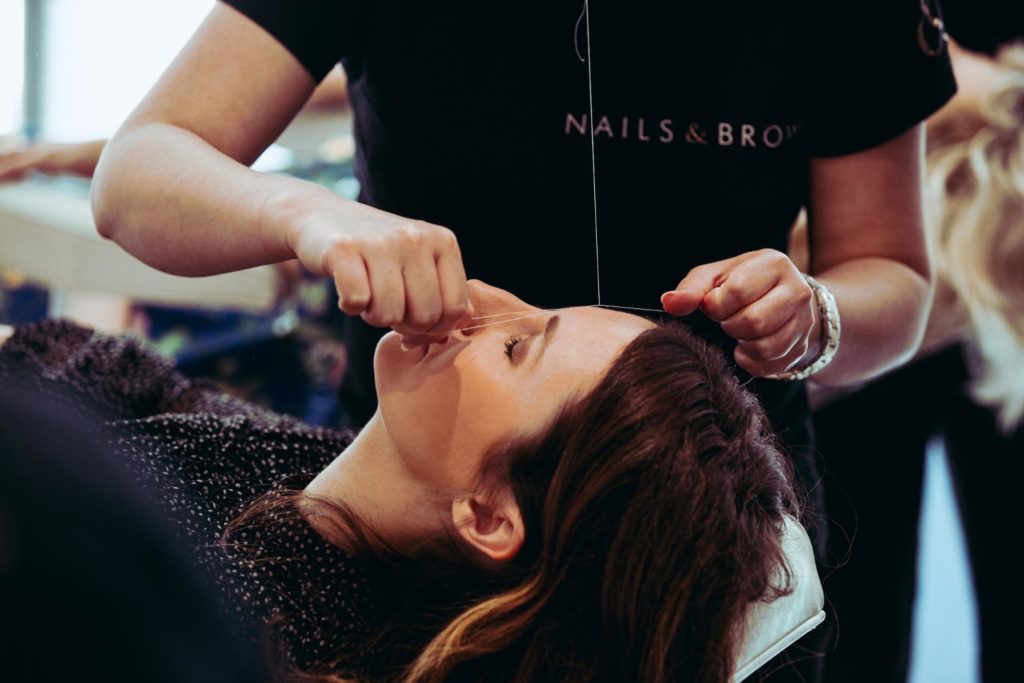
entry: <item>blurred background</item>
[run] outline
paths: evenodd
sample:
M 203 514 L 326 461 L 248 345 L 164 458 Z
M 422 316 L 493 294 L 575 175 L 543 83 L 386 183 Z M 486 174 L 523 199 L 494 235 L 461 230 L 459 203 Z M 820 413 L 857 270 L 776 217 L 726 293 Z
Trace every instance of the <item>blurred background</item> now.
M 15 324 L 62 315 L 109 332 L 131 331 L 149 338 L 162 352 L 175 357 L 186 374 L 215 377 L 234 393 L 316 424 L 338 424 L 337 389 L 344 366 L 344 348 L 337 340 L 341 321 L 325 283 L 305 277 L 293 263 L 209 278 L 181 279 L 148 268 L 96 234 L 88 207 L 90 164 L 77 168 L 74 157 L 94 156 L 153 84 L 213 5 L 212 0 L 183 0 L 173 3 L 135 2 L 128 0 L 1 0 L 0 5 L 0 153 L 35 148 L 40 156 L 25 160 L 26 169 L 0 167 L 0 323 Z M 292 174 L 321 183 L 351 198 L 359 191 L 352 169 L 351 121 L 344 95 L 344 76 L 337 72 L 282 137 L 254 166 L 262 170 Z

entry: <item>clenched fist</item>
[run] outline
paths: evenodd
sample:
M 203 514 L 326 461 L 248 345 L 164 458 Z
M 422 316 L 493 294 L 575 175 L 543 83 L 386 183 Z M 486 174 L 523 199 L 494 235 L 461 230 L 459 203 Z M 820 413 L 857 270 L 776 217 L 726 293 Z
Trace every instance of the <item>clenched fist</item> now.
M 347 314 L 360 316 L 370 325 L 393 328 L 404 335 L 409 343 L 424 343 L 444 337 L 472 314 L 467 287 L 467 280 L 458 244 L 454 234 L 446 228 L 421 221 L 404 218 L 361 204 L 341 222 L 331 210 L 332 204 L 326 202 L 322 208 L 307 206 L 295 217 L 289 240 L 292 249 L 305 268 L 316 274 L 332 276 L 336 286 L 341 310 Z
M 735 356 L 737 364 L 752 375 L 765 377 L 806 365 L 820 353 L 821 322 L 813 291 L 789 257 L 777 250 L 763 249 L 720 261 L 699 266 L 691 270 L 675 289 L 664 294 L 661 299 L 665 312 L 681 316 L 700 310 L 711 319 L 721 324 L 723 331 L 738 341 Z

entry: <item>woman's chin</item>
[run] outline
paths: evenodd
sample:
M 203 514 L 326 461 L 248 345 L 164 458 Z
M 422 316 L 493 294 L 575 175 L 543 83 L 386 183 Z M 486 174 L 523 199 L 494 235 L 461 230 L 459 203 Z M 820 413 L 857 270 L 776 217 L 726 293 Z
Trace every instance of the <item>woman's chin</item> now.
M 379 397 L 385 388 L 392 385 L 404 374 L 424 357 L 424 347 L 420 346 L 408 348 L 403 346 L 401 334 L 391 331 L 384 335 L 378 343 L 374 355 L 374 369 L 376 389 Z

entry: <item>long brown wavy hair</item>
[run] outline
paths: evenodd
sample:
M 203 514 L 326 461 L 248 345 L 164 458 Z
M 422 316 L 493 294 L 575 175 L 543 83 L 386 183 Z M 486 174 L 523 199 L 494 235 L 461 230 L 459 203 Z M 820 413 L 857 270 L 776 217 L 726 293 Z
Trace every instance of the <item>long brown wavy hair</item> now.
M 317 501 L 349 540 L 345 546 L 359 548 L 394 587 L 379 630 L 363 649 L 292 674 L 290 680 L 364 680 L 421 683 L 446 681 L 531 682 L 619 681 L 721 683 L 731 678 L 748 608 L 756 601 L 769 601 L 791 590 L 781 547 L 784 515 L 800 516 L 787 458 L 782 454 L 760 406 L 728 370 L 723 355 L 678 324 L 665 324 L 643 333 L 626 347 L 598 386 L 582 400 L 564 407 L 543 432 L 500 447 L 489 455 L 483 483 L 508 482 L 516 494 L 526 527 L 526 542 L 515 559 L 501 566 L 483 566 L 453 535 L 410 557 L 388 549 L 376 533 L 344 506 Z M 229 529 L 228 536 L 289 499 L 258 503 Z

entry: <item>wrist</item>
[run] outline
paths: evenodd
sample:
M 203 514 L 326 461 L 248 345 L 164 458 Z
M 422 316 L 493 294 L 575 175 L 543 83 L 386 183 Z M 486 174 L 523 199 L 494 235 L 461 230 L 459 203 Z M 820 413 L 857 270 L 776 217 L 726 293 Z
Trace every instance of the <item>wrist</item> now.
M 828 288 L 809 275 L 803 274 L 804 278 L 813 291 L 815 304 L 813 313 L 815 321 L 812 329 L 807 351 L 793 369 L 767 377 L 772 379 L 789 380 L 801 380 L 811 376 L 820 371 L 830 364 L 838 351 L 841 327 L 838 308 L 834 297 Z
M 817 298 L 817 294 L 815 294 L 812 309 L 813 322 L 807 338 L 807 349 L 796 364 L 794 364 L 793 369 L 798 371 L 809 366 L 820 357 L 824 347 L 823 337 L 825 332 L 823 329 L 823 318 Z
M 261 234 L 271 243 L 278 245 L 278 248 L 287 252 L 287 258 L 297 258 L 300 253 L 300 245 L 304 229 L 315 223 L 312 214 L 324 200 L 322 194 L 337 197 L 327 190 L 311 183 L 295 179 L 270 176 L 271 180 L 281 183 L 270 191 L 261 208 L 258 223 Z

